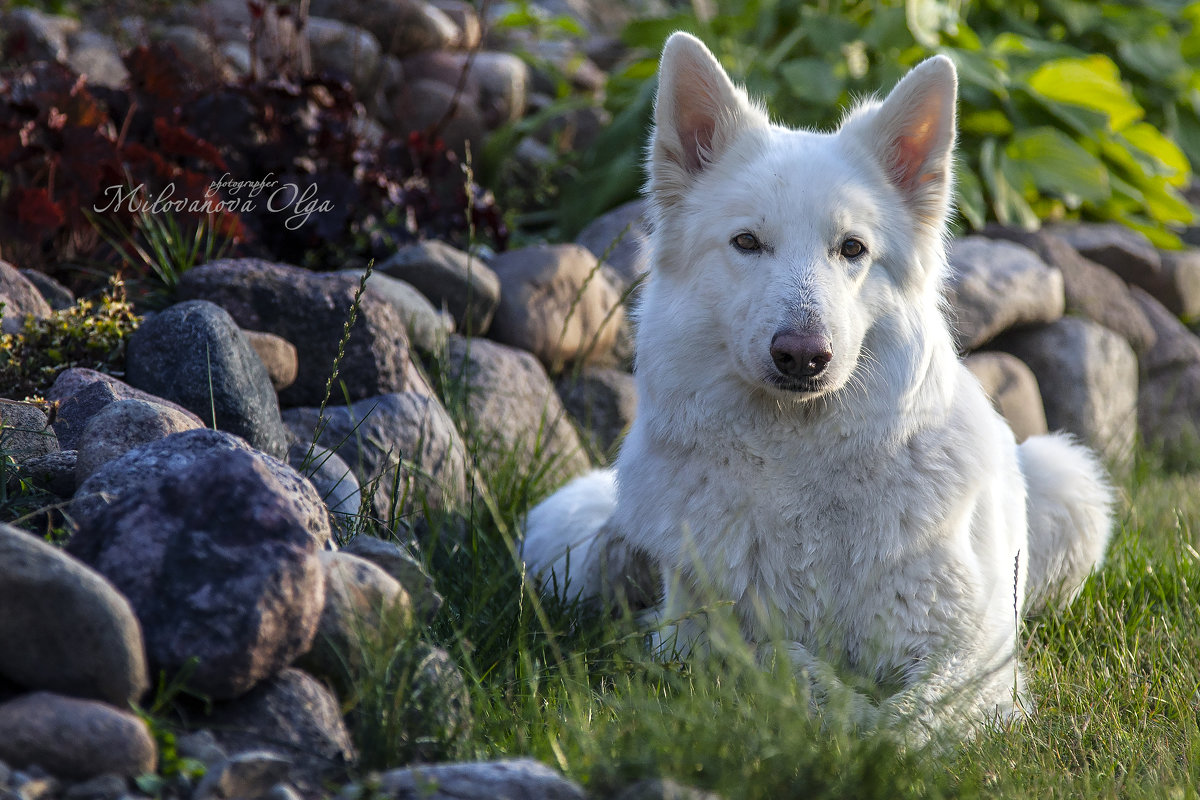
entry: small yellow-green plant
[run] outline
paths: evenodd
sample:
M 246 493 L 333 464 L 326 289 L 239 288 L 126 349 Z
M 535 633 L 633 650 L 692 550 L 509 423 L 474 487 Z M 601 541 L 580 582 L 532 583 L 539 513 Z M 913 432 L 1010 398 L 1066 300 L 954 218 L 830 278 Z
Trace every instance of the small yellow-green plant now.
M 97 300 L 79 299 L 73 307 L 57 311 L 44 320 L 28 316 L 18 332 L 0 334 L 0 396 L 15 399 L 43 396 L 62 371 L 74 367 L 84 367 L 118 375 L 123 371 L 126 341 L 141 321 L 126 297 L 123 281 L 113 276 L 107 288 Z M 0 303 L 0 318 L 4 310 Z

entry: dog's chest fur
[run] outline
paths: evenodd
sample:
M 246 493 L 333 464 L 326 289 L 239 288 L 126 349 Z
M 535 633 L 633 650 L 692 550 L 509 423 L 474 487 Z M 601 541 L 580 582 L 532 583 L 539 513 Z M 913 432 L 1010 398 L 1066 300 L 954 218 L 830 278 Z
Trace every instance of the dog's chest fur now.
M 973 514 L 988 513 L 989 499 L 970 492 L 985 465 L 971 462 L 968 449 L 943 426 L 921 431 L 888 445 L 864 442 L 860 437 L 832 431 L 833 426 L 786 425 L 750 411 L 717 428 L 688 437 L 687 443 L 651 442 L 642 428 L 626 445 L 636 457 L 624 460 L 617 526 L 629 525 L 641 545 L 687 583 L 704 584 L 707 576 L 734 605 L 746 636 L 761 641 L 774 633 L 801 642 L 814 653 L 875 680 L 910 676 L 930 657 L 956 643 L 965 620 L 978 619 L 986 604 L 972 570 L 970 532 Z M 677 604 L 685 607 L 700 598 L 690 597 Z

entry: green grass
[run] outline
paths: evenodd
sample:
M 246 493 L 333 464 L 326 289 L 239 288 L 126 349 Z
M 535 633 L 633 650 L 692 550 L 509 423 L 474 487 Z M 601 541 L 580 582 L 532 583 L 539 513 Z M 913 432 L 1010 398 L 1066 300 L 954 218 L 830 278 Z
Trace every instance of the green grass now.
M 629 617 L 611 619 L 582 608 L 541 600 L 521 572 L 512 544 L 525 510 L 552 489 L 537 478 L 547 473 L 540 465 L 514 462 L 486 476 L 465 539 L 428 547 L 423 555 L 446 602 L 427 637 L 449 650 L 468 677 L 475 725 L 442 748 L 446 758 L 492 758 L 531 755 L 561 770 L 601 798 L 642 777 L 665 776 L 733 798 L 826 797 L 1196 797 L 1200 771 L 1200 565 L 1196 539 L 1200 526 L 1200 474 L 1171 474 L 1143 459 L 1121 489 L 1119 524 L 1107 563 L 1071 604 L 1025 622 L 1022 638 L 1029 688 L 1037 703 L 1034 719 L 938 749 L 903 751 L 890 734 L 847 731 L 831 710 L 825 719 L 811 710 L 807 689 L 786 670 L 764 671 L 736 644 L 701 661 L 658 663 L 645 653 L 640 627 Z M 372 744 L 376 768 L 403 763 L 405 748 Z

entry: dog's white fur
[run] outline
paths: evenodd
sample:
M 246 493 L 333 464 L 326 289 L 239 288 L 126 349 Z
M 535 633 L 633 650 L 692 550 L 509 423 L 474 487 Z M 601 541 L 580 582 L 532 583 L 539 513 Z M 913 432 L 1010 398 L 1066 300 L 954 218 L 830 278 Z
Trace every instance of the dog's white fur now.
M 1064 436 L 1034 437 L 1020 446 L 956 354 L 941 305 L 955 122 L 956 74 L 947 57 L 933 57 L 913 69 L 884 101 L 862 103 L 832 135 L 772 125 L 698 40 L 678 32 L 664 46 L 649 159 L 653 265 L 641 301 L 637 338 L 638 416 L 620 451 L 615 470 L 578 478 L 529 513 L 523 553 L 532 573 L 571 594 L 600 594 L 604 553 L 627 543 L 647 553 L 663 569 L 666 594 L 661 614 L 678 622 L 676 644 L 685 650 L 705 644 L 705 617 L 686 613 L 714 595 L 731 602 L 743 635 L 755 646 L 777 636 L 822 698 L 835 690 L 857 696 L 838 676 L 884 687 L 884 711 L 936 722 L 961 715 L 977 721 L 1026 709 L 1016 657 L 1016 616 L 1056 595 L 1069 595 L 1101 561 L 1112 528 L 1110 489 L 1094 455 Z M 790 380 L 772 362 L 772 338 L 781 330 L 825 338 L 833 357 L 816 379 Z M 866 247 L 857 258 L 842 252 L 851 237 Z M 755 250 L 737 246 L 747 232 L 761 245 Z M 875 708 L 858 695 L 856 708 Z

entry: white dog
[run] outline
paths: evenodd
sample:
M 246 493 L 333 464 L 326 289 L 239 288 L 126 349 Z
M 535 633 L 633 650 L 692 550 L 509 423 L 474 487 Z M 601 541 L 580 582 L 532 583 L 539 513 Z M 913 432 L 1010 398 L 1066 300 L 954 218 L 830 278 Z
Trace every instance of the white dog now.
M 677 32 L 663 50 L 649 159 L 653 265 L 643 293 L 637 335 L 638 415 L 612 471 L 575 480 L 529 513 L 523 553 L 533 574 L 572 594 L 595 595 L 626 566 L 611 554 L 640 549 L 664 571 L 663 617 L 678 620 L 675 645 L 685 651 L 706 641 L 705 615 L 687 613 L 713 596 L 731 603 L 743 636 L 754 646 L 780 640 L 818 697 L 852 696 L 856 712 L 916 717 L 931 726 L 952 717 L 979 721 L 1026 711 L 1016 656 L 1017 615 L 1074 590 L 1101 561 L 1112 527 L 1110 487 L 1094 455 L 1062 435 L 1035 437 L 1020 445 L 956 355 L 941 303 L 955 133 L 956 74 L 951 60 L 935 56 L 913 69 L 884 101 L 858 105 L 834 134 L 792 130 L 771 124 L 697 39 Z M 886 697 L 877 710 L 866 694 Z

